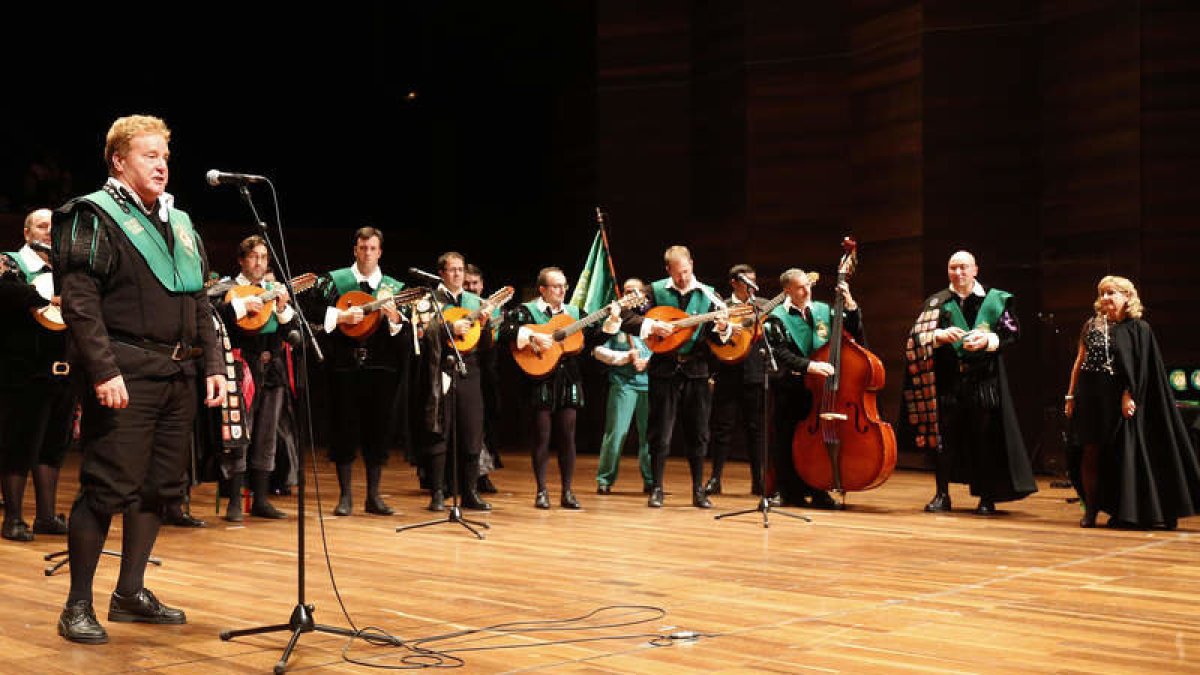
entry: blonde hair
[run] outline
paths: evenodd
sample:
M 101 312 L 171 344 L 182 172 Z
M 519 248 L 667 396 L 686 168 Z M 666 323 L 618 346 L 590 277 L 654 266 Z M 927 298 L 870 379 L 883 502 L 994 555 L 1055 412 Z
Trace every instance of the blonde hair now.
M 779 280 L 781 287 L 786 288 L 793 280 L 802 279 L 810 286 L 816 283 L 820 276 L 817 272 L 806 272 L 798 268 L 789 268 L 780 275 Z
M 673 245 L 666 250 L 664 254 L 664 263 L 668 265 L 673 261 L 685 258 L 690 261 L 693 260 L 692 256 L 688 248 L 681 245 Z
M 111 175 L 116 170 L 112 159 L 114 155 L 122 156 L 129 152 L 132 141 L 136 136 L 151 134 L 162 135 L 165 141 L 169 142 L 171 133 L 163 120 L 157 117 L 145 115 L 132 115 L 116 119 L 107 133 L 104 154 L 105 163 Z
M 1102 316 L 1100 295 L 1105 285 L 1110 285 L 1128 297 L 1125 307 L 1126 316 L 1136 319 L 1140 319 L 1144 313 L 1144 309 L 1136 288 L 1130 280 L 1124 277 L 1109 275 L 1102 278 L 1097 285 L 1098 296 L 1093 305 L 1097 317 Z

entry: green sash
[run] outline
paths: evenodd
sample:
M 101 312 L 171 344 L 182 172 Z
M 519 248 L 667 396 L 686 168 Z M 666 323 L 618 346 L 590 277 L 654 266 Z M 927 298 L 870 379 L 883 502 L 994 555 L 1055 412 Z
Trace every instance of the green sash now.
M 6 252 L 1 253 L 11 258 L 21 271 L 25 279 L 26 283 L 32 284 L 37 277 L 50 271 L 45 266 L 37 272 L 31 272 L 25 262 L 19 251 L 15 252 Z
M 173 252 L 168 252 L 167 245 L 157 228 L 137 206 L 128 209 L 128 213 L 105 190 L 99 190 L 82 198 L 98 207 L 112 219 L 135 247 L 155 276 L 167 291 L 175 293 L 194 293 L 203 289 L 203 267 L 198 248 L 198 238 L 189 216 L 184 212 L 173 208 L 169 209 L 168 221 L 174 235 L 175 244 Z
M 793 314 L 783 305 L 778 305 L 770 314 L 780 320 L 792 341 L 802 355 L 807 356 L 828 342 L 831 323 L 831 309 L 827 304 L 813 301 L 810 305 L 815 326 L 811 328 L 801 316 Z
M 552 317 L 550 315 L 543 312 L 538 308 L 537 301 L 533 301 L 522 304 L 530 313 L 536 324 L 544 324 L 550 321 Z M 565 303 L 562 306 L 567 314 L 576 322 L 579 318 L 579 307 Z
M 700 284 L 701 287 L 692 292 L 689 298 L 687 307 L 681 307 L 676 294 L 670 291 L 667 287 L 672 280 L 668 278 L 656 281 L 651 284 L 651 289 L 655 304 L 659 306 L 667 306 L 681 309 L 690 315 L 704 314 L 712 310 L 712 303 L 709 295 L 714 292 L 711 287 Z M 698 326 L 691 338 L 677 350 L 681 354 L 687 354 L 691 352 L 701 336 L 701 331 Z
M 277 332 L 279 325 L 276 312 L 272 312 L 272 313 L 266 324 L 258 331 L 261 334 L 271 334 Z M 263 283 L 263 291 L 271 291 L 275 286 L 274 282 L 267 281 Z
M 482 299 L 476 294 L 463 290 L 460 296 L 459 302 L 456 306 L 472 311 L 479 309 L 482 304 Z
M 1008 300 L 1013 294 L 994 288 L 988 290 L 978 312 L 974 326 L 969 327 L 955 294 L 943 306 L 950 316 L 951 324 L 966 331 L 977 330 L 988 332 L 995 332 L 994 327 L 1004 311 Z M 966 353 L 961 340 L 953 344 L 953 348 L 960 357 Z
M 348 292 L 362 290 L 355 276 L 352 266 L 331 271 L 329 275 L 340 296 Z M 383 275 L 379 285 L 370 295 L 376 298 L 380 288 L 387 288 L 393 296 L 405 287 L 403 283 L 387 275 Z

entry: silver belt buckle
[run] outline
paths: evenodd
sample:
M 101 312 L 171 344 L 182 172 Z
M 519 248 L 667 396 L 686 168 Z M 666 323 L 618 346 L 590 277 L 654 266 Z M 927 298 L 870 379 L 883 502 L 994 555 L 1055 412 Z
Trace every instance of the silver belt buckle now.
M 181 342 L 177 342 L 174 346 L 171 353 L 170 358 L 174 361 L 180 361 L 184 360 L 184 356 L 180 353 L 187 351 L 183 348 L 183 344 Z
M 68 362 L 60 361 L 54 361 L 51 366 L 51 374 L 57 376 L 67 376 L 70 372 L 70 365 Z

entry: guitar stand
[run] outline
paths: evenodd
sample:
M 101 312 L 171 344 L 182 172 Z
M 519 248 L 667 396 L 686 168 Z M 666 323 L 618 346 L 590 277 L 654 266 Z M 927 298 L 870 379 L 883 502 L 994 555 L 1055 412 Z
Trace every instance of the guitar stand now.
M 51 561 L 60 558 L 57 562 L 44 568 L 44 576 L 53 576 L 60 569 L 69 564 L 68 549 L 55 552 L 43 555 L 43 561 Z M 119 551 L 115 551 L 107 549 L 103 549 L 101 554 L 121 558 L 123 554 Z M 151 556 L 148 561 L 151 565 L 162 566 L 162 560 L 157 557 Z

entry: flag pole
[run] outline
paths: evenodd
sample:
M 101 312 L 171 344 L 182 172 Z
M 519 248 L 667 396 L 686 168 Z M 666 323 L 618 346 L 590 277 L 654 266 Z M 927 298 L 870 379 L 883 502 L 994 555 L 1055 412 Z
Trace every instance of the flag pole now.
M 607 234 L 606 217 L 602 207 L 596 205 L 596 218 L 600 231 L 608 265 L 610 274 L 613 280 L 615 297 L 619 299 L 622 295 L 621 290 L 620 281 L 615 271 Z

